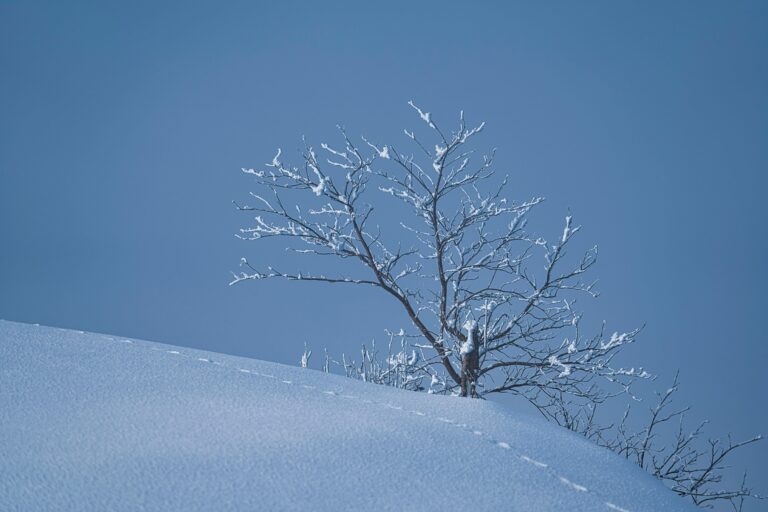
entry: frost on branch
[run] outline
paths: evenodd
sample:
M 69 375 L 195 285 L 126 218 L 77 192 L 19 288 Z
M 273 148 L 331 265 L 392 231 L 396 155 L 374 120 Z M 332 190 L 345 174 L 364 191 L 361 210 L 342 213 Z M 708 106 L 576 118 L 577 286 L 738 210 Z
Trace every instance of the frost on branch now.
M 251 215 L 251 223 L 236 234 L 240 239 L 268 243 L 272 239 L 302 257 L 318 270 L 298 270 L 280 262 L 242 260 L 240 271 L 233 274 L 232 284 L 253 280 L 274 279 L 374 287 L 398 304 L 413 328 L 422 352 L 417 370 L 432 391 L 481 397 L 493 393 L 511 393 L 526 399 L 548 417 L 557 421 L 557 400 L 564 396 L 582 403 L 598 402 L 615 393 L 627 391 L 632 381 L 649 374 L 613 367 L 613 356 L 636 339 L 637 329 L 608 336 L 602 331 L 588 335 L 581 331 L 580 314 L 574 307 L 578 296 L 594 297 L 593 283 L 585 277 L 598 256 L 596 247 L 575 258 L 567 254 L 580 228 L 569 213 L 557 236 L 550 240 L 527 231 L 527 216 L 544 200 L 538 196 L 515 202 L 507 196 L 508 178 L 493 171 L 494 150 L 481 155 L 471 145 L 486 123 L 468 125 L 462 112 L 453 130 L 441 128 L 433 114 L 410 102 L 425 133 L 406 128 L 405 148 L 397 141 L 382 143 L 364 138 L 355 143 L 342 128 L 340 144 L 321 143 L 317 149 L 305 143 L 297 164 L 290 164 L 280 149 L 262 169 L 242 169 L 255 184 L 249 203 L 235 205 Z M 378 371 L 365 352 L 360 360 L 372 368 L 355 371 L 367 379 Z M 403 215 L 377 216 L 374 212 L 398 208 Z M 616 389 L 607 392 L 595 384 L 597 378 Z M 322 267 L 329 257 L 338 260 L 335 265 Z M 397 365 L 409 366 L 407 357 Z
M 467 332 L 466 340 L 462 343 L 459 352 L 461 356 L 465 356 L 472 353 L 476 350 L 474 331 L 476 324 L 477 323 L 469 319 L 464 325 Z

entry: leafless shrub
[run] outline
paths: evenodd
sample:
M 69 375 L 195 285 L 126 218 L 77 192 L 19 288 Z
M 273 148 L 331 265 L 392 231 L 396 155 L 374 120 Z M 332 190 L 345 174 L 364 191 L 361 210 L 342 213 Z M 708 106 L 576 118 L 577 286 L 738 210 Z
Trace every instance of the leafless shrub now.
M 709 508 L 718 503 L 727 503 L 736 511 L 742 511 L 745 501 L 750 498 L 763 499 L 748 486 L 746 473 L 737 481 L 728 480 L 728 459 L 735 451 L 763 439 L 760 435 L 741 441 L 733 441 L 729 435 L 727 440 L 704 438 L 704 429 L 708 422 L 704 420 L 692 428 L 686 427 L 685 418 L 691 407 L 673 408 L 673 397 L 678 388 L 678 378 L 676 375 L 673 384 L 663 392 L 656 392 L 656 403 L 648 409 L 647 415 L 638 427 L 632 428 L 632 407 L 628 406 L 618 423 L 600 426 L 596 418 L 597 406 L 575 410 L 564 401 L 560 402 L 559 423 L 630 460 L 663 482 L 680 496 L 690 498 L 698 507 Z

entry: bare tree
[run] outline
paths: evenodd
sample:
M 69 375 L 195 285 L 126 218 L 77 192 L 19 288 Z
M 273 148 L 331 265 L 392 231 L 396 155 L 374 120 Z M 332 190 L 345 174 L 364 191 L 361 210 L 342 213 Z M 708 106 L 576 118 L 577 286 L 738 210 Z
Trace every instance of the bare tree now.
M 610 395 L 594 383 L 597 377 L 618 384 L 615 393 L 626 389 L 633 379 L 647 377 L 646 372 L 613 367 L 612 360 L 623 347 L 634 341 L 639 329 L 608 334 L 604 327 L 590 336 L 582 333 L 581 315 L 575 306 L 578 295 L 596 296 L 592 283 L 584 278 L 597 259 L 596 246 L 569 262 L 568 249 L 580 229 L 568 215 L 559 234 L 551 241 L 528 232 L 527 215 L 544 200 L 538 196 L 518 203 L 505 197 L 508 179 L 493 172 L 494 150 L 477 158 L 470 144 L 486 125 L 467 126 L 462 111 L 455 131 L 444 131 L 429 113 L 409 102 L 426 129 L 427 140 L 405 129 L 411 150 L 402 150 L 394 144 L 377 145 L 364 138 L 356 145 L 341 128 L 342 147 L 322 143 L 318 150 L 305 143 L 298 167 L 283 162 L 280 149 L 264 170 L 242 169 L 256 181 L 257 193 L 251 192 L 253 204 L 236 204 L 241 211 L 255 213 L 254 224 L 240 230 L 239 237 L 248 240 L 282 239 L 289 248 L 308 257 L 334 258 L 340 263 L 327 267 L 338 274 L 289 270 L 264 262 L 258 266 L 242 258 L 243 271 L 234 275 L 232 284 L 248 280 L 272 279 L 374 287 L 400 305 L 428 354 L 421 366 L 434 378 L 439 368 L 445 392 L 475 397 L 504 392 L 522 396 L 553 420 L 558 413 L 557 400 L 564 395 L 585 403 L 598 403 Z M 374 220 L 374 203 L 387 200 L 400 203 L 403 220 L 394 215 Z

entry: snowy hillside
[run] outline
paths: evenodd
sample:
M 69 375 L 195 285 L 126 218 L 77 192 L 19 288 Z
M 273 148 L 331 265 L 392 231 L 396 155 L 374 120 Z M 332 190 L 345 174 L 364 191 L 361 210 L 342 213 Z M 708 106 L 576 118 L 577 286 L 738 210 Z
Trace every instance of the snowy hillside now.
M 0 511 L 202 510 L 480 510 L 592 512 L 596 511 L 667 512 L 696 510 L 646 474 L 611 453 L 538 418 L 514 414 L 493 403 L 399 391 L 300 368 L 143 341 L 0 321 Z

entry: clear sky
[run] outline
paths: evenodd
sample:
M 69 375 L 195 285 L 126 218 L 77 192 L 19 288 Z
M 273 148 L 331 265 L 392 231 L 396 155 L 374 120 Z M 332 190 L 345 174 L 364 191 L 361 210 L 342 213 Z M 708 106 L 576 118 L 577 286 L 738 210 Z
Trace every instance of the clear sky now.
M 252 2 L 23 2 L 0 0 L 0 318 L 124 335 L 295 364 L 306 341 L 316 350 L 356 352 L 358 345 L 406 323 L 399 311 L 372 291 L 280 282 L 226 285 L 241 256 L 265 262 L 284 257 L 281 250 L 236 240 L 233 234 L 249 220 L 230 203 L 246 197 L 251 183 L 239 170 L 269 162 L 278 146 L 295 156 L 304 134 L 313 144 L 334 140 L 336 123 L 380 141 L 402 140 L 402 128 L 418 126 L 407 101 L 412 99 L 448 123 L 464 108 L 469 118 L 488 122 L 481 144 L 498 147 L 498 168 L 513 175 L 513 198 L 545 195 L 548 201 L 536 217 L 542 228 L 556 234 L 568 209 L 584 227 L 582 238 L 601 247 L 596 273 L 602 293 L 587 314 L 620 330 L 647 324 L 638 344 L 625 359 L 660 375 L 663 387 L 679 367 L 683 386 L 679 401 L 694 406 L 694 418 L 710 418 L 712 434 L 768 433 L 765 369 L 768 345 L 763 319 L 768 285 L 765 196 L 768 179 L 768 2 L 365 2 L 281 2 L 269 5 Z M 759 445 L 741 458 L 762 491 L 768 492 L 768 445 Z

